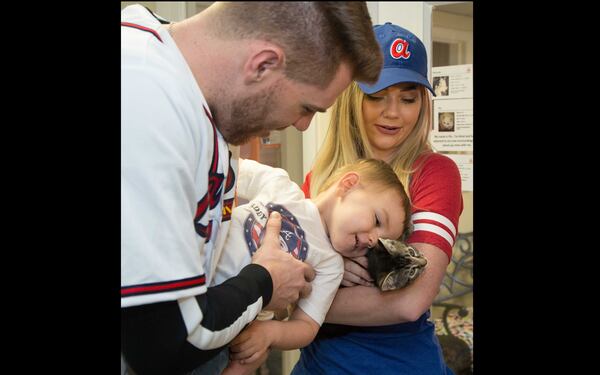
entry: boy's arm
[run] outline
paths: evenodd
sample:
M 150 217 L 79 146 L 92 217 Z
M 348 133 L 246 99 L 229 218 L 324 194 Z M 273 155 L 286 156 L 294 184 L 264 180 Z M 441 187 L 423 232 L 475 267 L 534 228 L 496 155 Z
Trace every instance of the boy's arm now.
M 276 321 L 274 320 L 262 321 L 255 320 L 234 339 L 230 346 L 231 360 L 241 360 L 241 364 L 251 363 L 262 355 L 271 347 L 283 350 L 288 350 L 301 348 L 307 346 L 315 337 L 319 329 L 319 324 L 311 318 L 300 308 L 296 308 L 289 321 Z
M 299 307 L 297 307 L 288 321 L 272 321 L 275 323 L 280 323 L 280 335 L 277 340 L 272 343 L 272 347 L 282 350 L 287 350 L 298 349 L 306 346 L 312 342 L 316 336 L 319 329 L 320 325 L 308 315 Z

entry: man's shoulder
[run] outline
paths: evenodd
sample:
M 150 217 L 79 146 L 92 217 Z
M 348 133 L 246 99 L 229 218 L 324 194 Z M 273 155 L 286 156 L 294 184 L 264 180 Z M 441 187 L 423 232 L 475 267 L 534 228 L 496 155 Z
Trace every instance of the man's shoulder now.
M 121 12 L 121 22 L 124 22 L 141 26 L 146 28 L 155 29 L 159 27 L 161 23 L 157 17 L 147 8 L 139 4 L 136 4 L 125 7 Z

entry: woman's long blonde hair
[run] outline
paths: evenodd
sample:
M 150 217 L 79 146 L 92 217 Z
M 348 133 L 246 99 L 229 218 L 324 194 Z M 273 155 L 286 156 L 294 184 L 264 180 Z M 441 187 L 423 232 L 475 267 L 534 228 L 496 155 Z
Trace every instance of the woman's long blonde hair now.
M 310 196 L 316 196 L 322 185 L 338 168 L 362 158 L 374 158 L 364 126 L 362 107 L 363 100 L 365 95 L 356 83 L 352 83 L 337 99 L 333 106 L 328 130 L 324 141 L 316 156 L 312 171 L 310 186 Z M 432 150 L 429 140 L 429 134 L 431 127 L 431 102 L 428 90 L 422 85 L 417 85 L 421 98 L 421 108 L 416 125 L 411 133 L 398 148 L 390 164 L 402 183 L 407 194 L 409 187 L 409 177 L 413 171 L 412 166 L 419 155 Z

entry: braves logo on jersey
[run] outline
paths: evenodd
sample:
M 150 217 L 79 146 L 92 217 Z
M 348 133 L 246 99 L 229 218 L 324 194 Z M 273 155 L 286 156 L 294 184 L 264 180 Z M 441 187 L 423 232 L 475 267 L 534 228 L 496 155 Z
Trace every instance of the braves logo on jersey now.
M 206 194 L 198 201 L 196 213 L 194 219 L 195 231 L 208 242 L 211 237 L 213 221 L 209 220 L 206 226 L 200 222 L 209 209 L 214 209 L 220 201 L 223 190 L 223 183 L 225 179 L 223 174 L 218 172 L 219 154 L 219 147 L 218 143 L 215 123 L 207 109 L 203 108 L 210 121 L 213 129 L 213 153 L 208 178 L 208 189 Z M 229 174 L 227 182 L 228 191 L 233 186 L 234 178 L 231 166 L 231 152 L 229 152 Z
M 265 206 L 260 205 L 255 202 L 251 202 L 252 213 L 248 215 L 244 223 L 244 236 L 251 255 L 259 248 L 264 237 L 265 231 L 264 224 L 265 226 L 268 217 L 272 211 L 276 211 L 280 213 L 282 217 L 281 229 L 279 235 L 281 248 L 288 252 L 301 261 L 305 261 L 309 247 L 305 237 L 304 231 L 300 226 L 296 218 L 286 209 L 283 206 L 271 203 L 267 204 L 265 214 L 264 210 Z
M 226 182 L 225 183 L 225 195 L 233 189 L 235 185 L 235 173 L 231 164 L 231 158 L 232 154 L 229 150 L 229 169 Z M 235 198 L 224 199 L 223 205 L 223 209 L 222 222 L 231 220 L 232 211 L 234 203 Z

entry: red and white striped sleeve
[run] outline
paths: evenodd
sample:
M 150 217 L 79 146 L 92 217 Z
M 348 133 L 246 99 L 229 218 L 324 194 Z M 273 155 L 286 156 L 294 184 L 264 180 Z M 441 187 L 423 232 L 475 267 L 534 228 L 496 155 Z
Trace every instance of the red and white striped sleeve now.
M 438 247 L 444 251 L 450 261 L 452 250 L 458 230 L 458 221 L 463 208 L 460 173 L 453 160 L 441 154 L 433 153 L 422 156 L 414 162 L 417 168 L 411 177 L 409 189 L 412 203 L 412 214 L 413 232 L 407 241 L 409 243 L 427 243 Z

